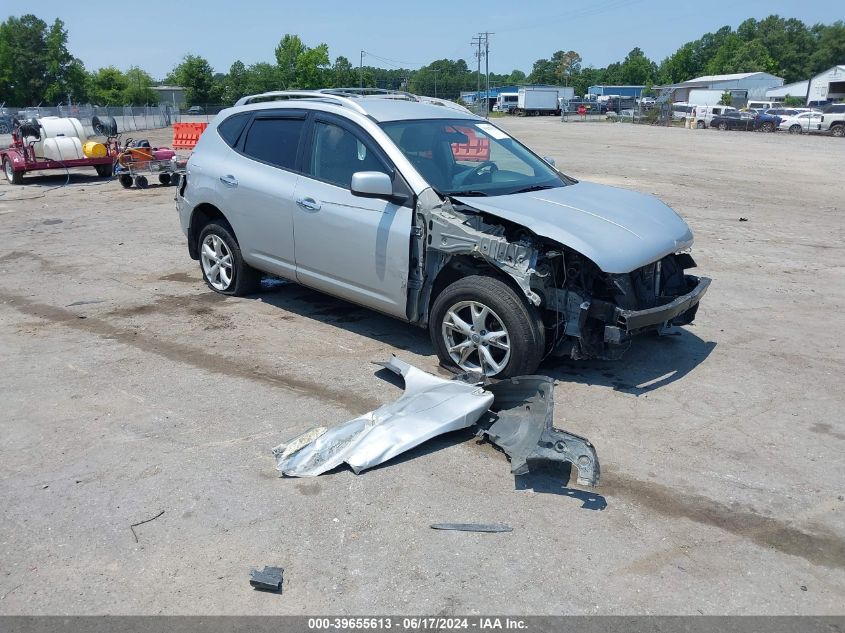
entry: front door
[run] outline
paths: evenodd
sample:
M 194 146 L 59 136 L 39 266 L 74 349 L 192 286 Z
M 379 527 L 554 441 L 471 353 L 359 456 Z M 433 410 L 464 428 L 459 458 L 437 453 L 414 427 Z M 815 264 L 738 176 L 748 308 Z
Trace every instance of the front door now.
M 412 209 L 383 199 L 354 196 L 350 190 L 352 175 L 360 171 L 379 171 L 393 175 L 393 167 L 366 132 L 349 122 L 329 115 L 317 115 L 311 129 L 304 162 L 304 174 L 297 185 L 294 224 L 297 281 L 301 283 L 397 317 L 405 318 L 412 215 Z

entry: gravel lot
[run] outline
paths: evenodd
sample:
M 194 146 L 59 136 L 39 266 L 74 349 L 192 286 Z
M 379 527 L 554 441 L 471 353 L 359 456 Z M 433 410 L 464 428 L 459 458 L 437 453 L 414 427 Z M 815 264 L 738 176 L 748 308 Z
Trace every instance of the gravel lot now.
M 504 454 L 463 432 L 445 436 L 359 477 L 344 468 L 312 480 L 278 479 L 270 447 L 314 425 L 339 423 L 396 398 L 402 389 L 371 364 L 394 353 L 428 371 L 439 371 L 426 332 L 292 284 L 269 284 L 260 296 L 224 299 L 205 287 L 178 226 L 171 187 L 130 190 L 96 180 L 93 169 L 74 174 L 66 188 L 64 174 L 27 178 L 22 188 L 0 183 L 0 499 L 0 614 L 303 614 L 307 613 L 524 614 L 841 614 L 845 603 L 845 396 L 842 391 L 845 272 L 841 139 L 674 129 L 536 118 L 496 120 L 572 176 L 656 194 L 682 214 L 694 228 L 699 272 L 715 279 L 694 324 L 677 337 L 640 339 L 620 362 L 548 362 L 540 370 L 556 378 L 556 425 L 591 438 L 602 462 L 602 485 L 592 492 L 568 487 L 561 471 L 513 478 Z M 250 566 L 285 566 L 284 595 L 255 592 L 247 583 Z M 430 522 L 508 522 L 511 534 L 473 534 L 430 530 Z M 146 135 L 156 144 L 169 138 L 166 130 Z

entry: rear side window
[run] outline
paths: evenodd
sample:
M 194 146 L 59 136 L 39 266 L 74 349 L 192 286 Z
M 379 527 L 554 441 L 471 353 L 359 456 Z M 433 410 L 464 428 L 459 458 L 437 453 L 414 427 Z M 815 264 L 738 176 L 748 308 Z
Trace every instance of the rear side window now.
M 245 126 L 249 119 L 251 113 L 241 113 L 231 116 L 218 125 L 217 130 L 220 135 L 223 139 L 230 147 L 234 147 L 237 143 Z
M 244 154 L 251 158 L 285 169 L 294 169 L 301 135 L 305 123 L 304 119 L 280 118 L 259 118 L 254 121 L 248 130 L 243 149 Z

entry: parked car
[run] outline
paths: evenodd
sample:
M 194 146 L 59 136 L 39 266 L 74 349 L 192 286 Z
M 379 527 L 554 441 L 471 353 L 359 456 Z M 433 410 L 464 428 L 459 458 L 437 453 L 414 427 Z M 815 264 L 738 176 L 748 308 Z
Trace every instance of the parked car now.
M 14 126 L 14 119 L 12 115 L 4 108 L 0 108 L 0 134 L 10 134 Z
M 203 107 L 198 105 L 195 105 L 188 108 L 187 113 L 191 115 L 200 115 L 204 113 L 204 109 Z
M 199 261 L 204 281 L 216 292 L 235 296 L 258 291 L 262 273 L 270 273 L 428 329 L 439 359 L 449 366 L 501 377 L 532 373 L 546 355 L 611 359 L 620 357 L 636 334 L 691 323 L 711 280 L 687 274 L 696 264 L 687 252 L 694 239 L 688 226 L 674 211 L 653 196 L 569 178 L 491 122 L 465 111 L 407 100 L 319 93 L 282 92 L 246 97 L 217 116 L 201 136 L 177 190 L 176 205 L 191 257 Z M 470 135 L 490 148 L 486 158 L 455 153 L 457 147 L 469 145 Z
M 721 130 L 753 130 L 755 126 L 755 121 L 757 117 L 756 113 L 746 112 L 731 111 L 712 117 L 709 127 Z
M 765 112 L 761 112 L 755 117 L 754 124 L 754 129 L 759 131 L 772 133 L 776 131 L 782 120 L 780 116 L 769 114 Z
M 826 107 L 823 111 L 816 129 L 822 132 L 829 132 L 832 136 L 845 137 L 845 103 L 840 104 L 834 104 Z
M 694 108 L 696 119 L 696 127 L 699 129 L 710 127 L 713 118 L 727 112 L 737 112 L 736 108 L 729 106 L 718 105 L 714 106 L 695 106 Z
M 822 114 L 817 112 L 802 112 L 792 116 L 787 116 L 780 121 L 779 130 L 786 131 L 792 134 L 797 134 L 814 132 L 818 132 L 818 126 L 821 120 Z

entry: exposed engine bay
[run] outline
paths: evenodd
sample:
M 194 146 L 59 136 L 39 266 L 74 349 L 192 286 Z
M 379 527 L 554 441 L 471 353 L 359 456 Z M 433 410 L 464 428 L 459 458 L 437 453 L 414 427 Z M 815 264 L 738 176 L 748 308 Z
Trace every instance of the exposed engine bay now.
M 577 359 L 617 359 L 627 350 L 634 335 L 649 331 L 668 332 L 674 326 L 687 325 L 694 320 L 700 300 L 710 284 L 710 279 L 686 274 L 697 265 L 688 253 L 672 253 L 628 273 L 606 273 L 588 258 L 573 249 L 537 235 L 523 226 L 481 211 L 459 201 L 443 200 L 429 188 L 419 197 L 416 211 L 409 280 L 408 319 L 422 326 L 426 326 L 431 298 L 444 279 L 493 271 L 515 284 L 539 312 L 546 331 L 547 353 Z

